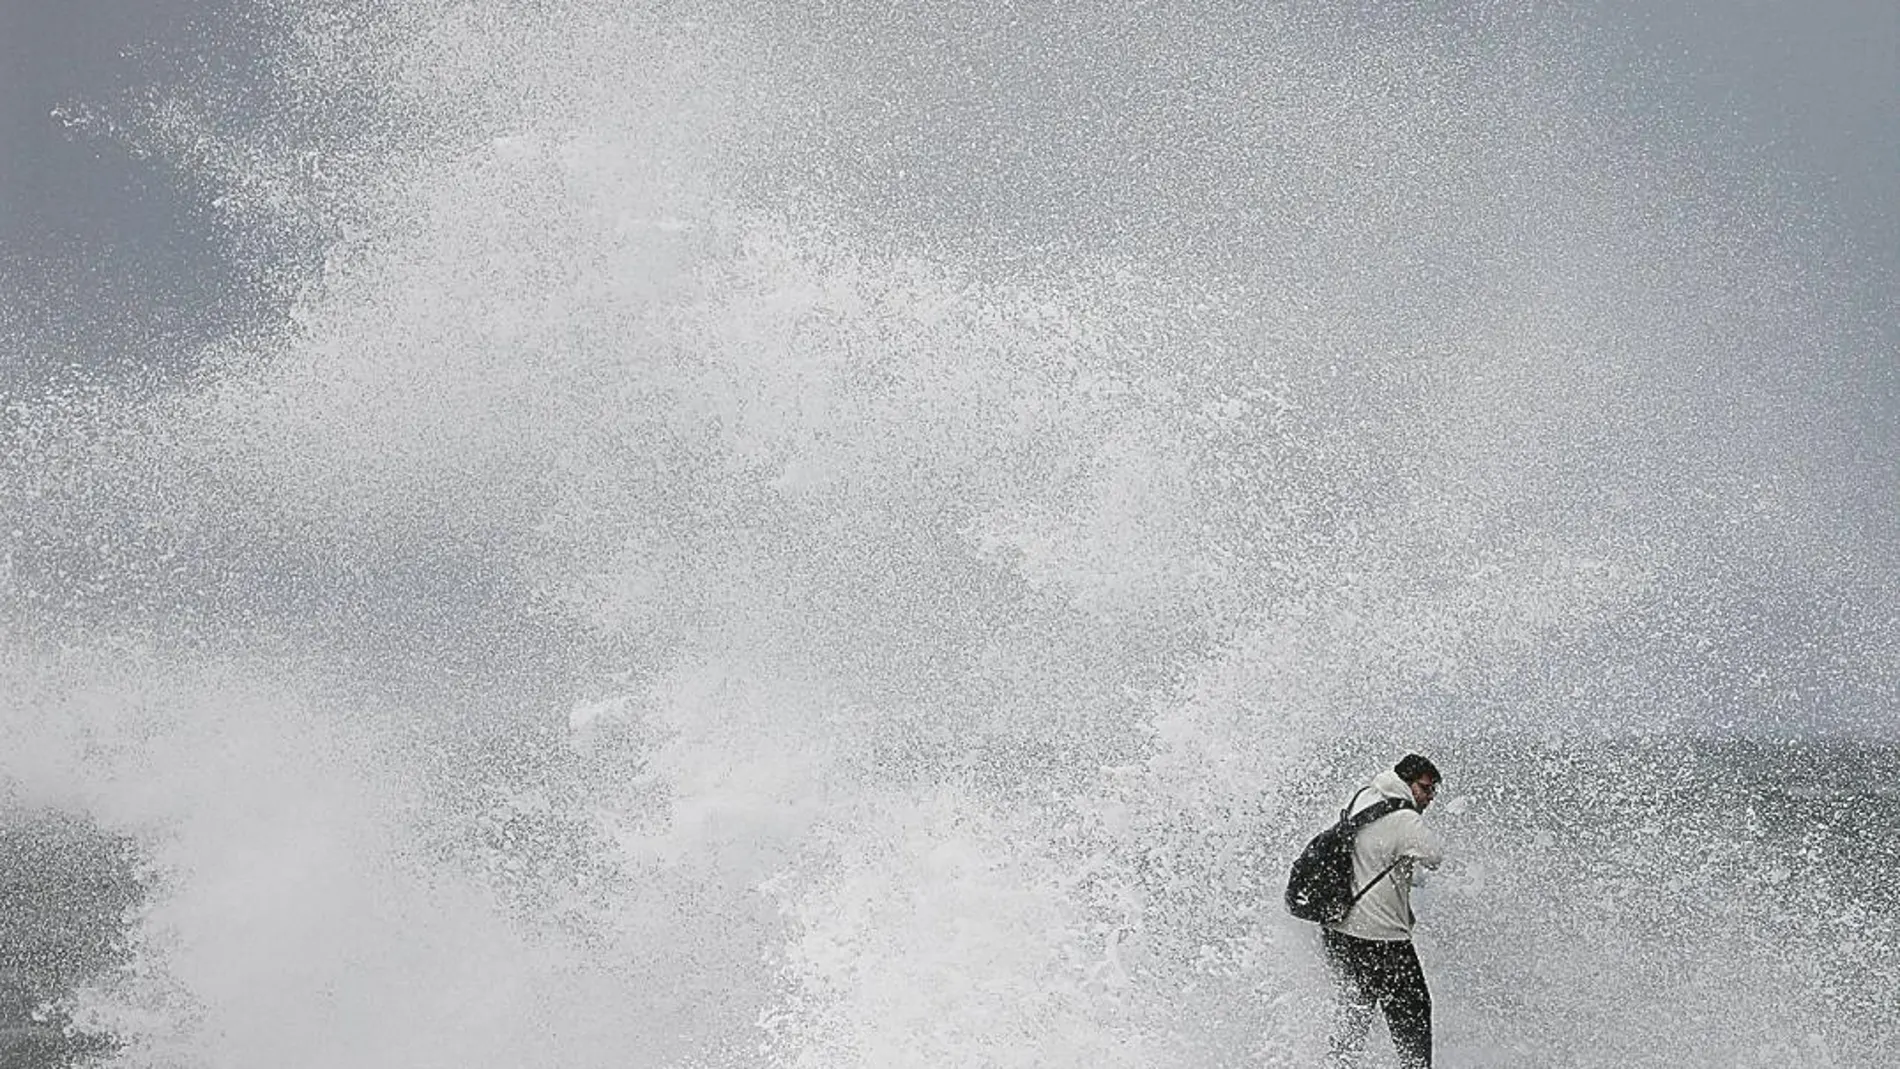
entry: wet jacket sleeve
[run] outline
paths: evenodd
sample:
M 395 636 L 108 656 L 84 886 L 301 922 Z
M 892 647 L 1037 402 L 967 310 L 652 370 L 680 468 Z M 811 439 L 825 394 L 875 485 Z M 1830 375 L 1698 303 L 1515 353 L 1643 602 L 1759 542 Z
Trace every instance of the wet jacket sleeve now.
M 1400 815 L 1405 818 L 1399 842 L 1399 857 L 1414 859 L 1418 864 L 1428 868 L 1438 868 L 1444 859 L 1445 849 L 1443 838 L 1430 828 L 1416 812 L 1402 811 Z

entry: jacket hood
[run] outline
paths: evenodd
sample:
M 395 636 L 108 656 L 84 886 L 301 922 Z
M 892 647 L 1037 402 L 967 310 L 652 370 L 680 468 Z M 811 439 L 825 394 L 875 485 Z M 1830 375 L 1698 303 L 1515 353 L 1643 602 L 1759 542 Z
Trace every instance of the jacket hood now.
M 1402 799 L 1410 803 L 1415 803 L 1410 786 L 1391 769 L 1387 769 L 1376 774 L 1370 781 L 1370 786 L 1384 797 Z

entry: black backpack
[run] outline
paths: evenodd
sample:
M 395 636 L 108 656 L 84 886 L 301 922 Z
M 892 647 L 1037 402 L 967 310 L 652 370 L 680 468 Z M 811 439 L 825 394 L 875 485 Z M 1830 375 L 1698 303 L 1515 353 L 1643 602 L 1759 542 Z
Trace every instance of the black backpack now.
M 1293 863 L 1285 894 L 1286 908 L 1295 918 L 1331 925 L 1343 921 L 1360 898 L 1396 867 L 1397 862 L 1388 867 L 1364 887 L 1354 891 L 1353 846 L 1357 834 L 1373 822 L 1400 809 L 1415 808 L 1408 799 L 1383 798 L 1356 814 L 1351 813 L 1352 802 L 1342 811 L 1339 820 L 1313 838 Z

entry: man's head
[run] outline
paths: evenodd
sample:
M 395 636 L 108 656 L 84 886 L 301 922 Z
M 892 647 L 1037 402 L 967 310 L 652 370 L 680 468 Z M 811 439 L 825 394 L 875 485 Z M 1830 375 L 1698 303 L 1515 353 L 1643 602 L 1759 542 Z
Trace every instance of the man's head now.
M 1411 789 L 1412 796 L 1420 811 L 1427 807 L 1435 795 L 1441 777 L 1438 769 L 1429 759 L 1417 754 L 1408 754 L 1395 765 L 1394 771 Z

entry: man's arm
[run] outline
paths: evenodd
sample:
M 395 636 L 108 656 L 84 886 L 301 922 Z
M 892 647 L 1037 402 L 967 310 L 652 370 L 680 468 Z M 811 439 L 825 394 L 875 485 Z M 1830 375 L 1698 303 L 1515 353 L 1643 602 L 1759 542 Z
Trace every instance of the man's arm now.
M 1402 811 L 1400 815 L 1406 819 L 1403 827 L 1399 845 L 1399 857 L 1414 859 L 1418 865 L 1435 869 L 1444 861 L 1445 845 L 1441 836 L 1424 823 L 1420 815 L 1411 811 Z

